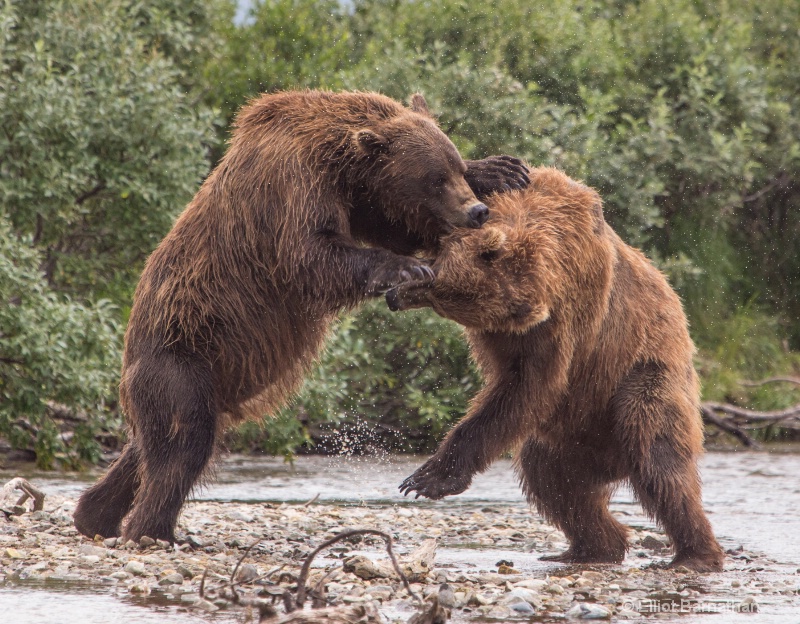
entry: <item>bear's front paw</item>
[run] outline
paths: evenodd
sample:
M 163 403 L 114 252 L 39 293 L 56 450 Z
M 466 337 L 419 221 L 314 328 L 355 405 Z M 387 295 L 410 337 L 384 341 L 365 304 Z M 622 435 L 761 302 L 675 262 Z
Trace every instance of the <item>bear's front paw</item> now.
M 529 171 L 522 160 L 509 156 L 502 155 L 500 156 L 492 156 L 482 160 L 472 161 L 466 161 L 467 169 L 465 179 L 478 199 L 484 199 L 494 193 L 525 188 L 530 182 Z
M 372 273 L 366 288 L 366 296 L 380 296 L 400 284 L 408 282 L 431 282 L 435 277 L 433 269 L 427 265 L 414 258 L 400 258 L 378 266 Z
M 468 488 L 471 482 L 471 476 L 446 474 L 442 472 L 442 464 L 432 458 L 401 484 L 399 488 L 403 496 L 416 491 L 415 499 L 423 496 L 430 499 L 437 500 L 447 496 L 462 493 Z

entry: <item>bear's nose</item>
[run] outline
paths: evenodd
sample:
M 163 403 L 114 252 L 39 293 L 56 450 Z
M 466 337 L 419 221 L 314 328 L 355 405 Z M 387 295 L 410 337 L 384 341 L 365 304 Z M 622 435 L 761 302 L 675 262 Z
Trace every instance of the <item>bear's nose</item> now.
M 489 214 L 489 210 L 487 206 L 481 202 L 472 206 L 469 210 L 468 215 L 472 223 L 472 227 L 479 228 L 488 220 Z

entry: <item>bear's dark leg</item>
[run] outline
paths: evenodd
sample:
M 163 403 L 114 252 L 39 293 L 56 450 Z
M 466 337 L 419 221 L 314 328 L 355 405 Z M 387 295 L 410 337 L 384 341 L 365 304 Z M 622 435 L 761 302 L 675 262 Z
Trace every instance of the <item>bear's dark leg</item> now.
M 79 532 L 88 537 L 93 538 L 97 535 L 107 538 L 120 536 L 120 523 L 132 507 L 138 485 L 139 471 L 139 455 L 135 440 L 131 440 L 125 447 L 119 458 L 114 462 L 104 477 L 97 483 L 81 495 L 74 516 L 75 526 Z
M 631 477 L 632 486 L 645 511 L 660 523 L 673 543 L 675 554 L 670 567 L 684 566 L 699 572 L 721 571 L 723 567 L 724 553 L 714 537 L 712 528 L 702 508 L 700 480 L 694 458 L 682 457 L 674 441 L 663 438 L 657 438 L 642 460 L 638 462 Z
M 123 538 L 137 541 L 144 536 L 174 542 L 174 531 L 180 511 L 186 497 L 205 470 L 214 452 L 217 423 L 217 411 L 213 397 L 210 367 L 206 362 L 190 357 L 174 357 L 168 354 L 160 354 L 142 362 L 127 382 L 128 409 L 133 411 L 141 450 L 140 483 L 133 506 L 123 529 Z
M 685 381 L 692 377 L 673 372 L 665 364 L 649 361 L 636 365 L 620 387 L 612 402 L 615 422 L 615 434 L 627 458 L 631 484 L 645 511 L 661 524 L 672 541 L 675 552 L 671 567 L 683 565 L 700 572 L 722 571 L 724 556 L 702 507 L 700 478 L 697 469 L 697 461 L 702 451 L 702 425 L 692 386 Z
M 627 548 L 627 528 L 618 522 L 609 512 L 608 505 L 612 489 L 611 484 L 618 477 L 605 466 L 599 464 L 592 449 L 572 444 L 556 449 L 531 438 L 524 445 L 516 461 L 516 467 L 524 491 L 528 499 L 546 519 L 564 532 L 570 543 L 569 549 L 560 555 L 541 557 L 546 560 L 570 563 L 619 563 L 624 559 Z

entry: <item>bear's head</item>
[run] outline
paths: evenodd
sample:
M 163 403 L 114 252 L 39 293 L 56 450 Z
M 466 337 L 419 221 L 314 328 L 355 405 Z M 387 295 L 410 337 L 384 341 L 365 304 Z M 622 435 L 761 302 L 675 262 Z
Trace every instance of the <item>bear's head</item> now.
M 445 238 L 440 252 L 433 266 L 437 278 L 433 282 L 402 285 L 386 294 L 391 309 L 398 310 L 431 306 L 436 312 L 469 328 L 490 331 L 522 333 L 549 317 L 547 288 L 551 281 L 543 274 L 542 250 L 537 247 L 527 232 L 490 219 L 490 224 L 480 230 L 459 230 Z
M 590 299 L 607 287 L 613 256 L 602 212 L 602 202 L 594 190 L 574 181 L 555 169 L 541 168 L 531 170 L 530 188 L 494 196 L 491 201 L 491 217 L 481 230 L 456 230 L 444 238 L 433 266 L 436 276 L 434 281 L 403 284 L 387 293 L 387 304 L 395 310 L 423 307 L 431 307 L 438 313 L 471 329 L 490 332 L 524 333 L 534 326 L 562 313 L 564 308 L 576 308 L 575 298 Z
M 389 222 L 400 226 L 410 234 L 420 238 L 425 248 L 436 248 L 441 237 L 458 228 L 480 228 L 490 215 L 487 206 L 478 200 L 465 180 L 466 166 L 455 146 L 439 128 L 430 113 L 423 97 L 418 95 L 412 96 L 411 108 L 404 108 L 402 114 L 390 116 L 353 131 L 352 142 L 361 165 L 356 169 L 363 172 L 359 185 L 363 191 L 361 201 L 367 203 L 370 210 L 376 210 Z

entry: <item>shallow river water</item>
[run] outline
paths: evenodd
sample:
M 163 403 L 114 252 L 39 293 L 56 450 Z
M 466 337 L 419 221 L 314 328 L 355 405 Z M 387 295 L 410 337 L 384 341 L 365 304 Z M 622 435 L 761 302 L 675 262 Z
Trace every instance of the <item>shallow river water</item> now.
M 302 456 L 291 466 L 275 458 L 231 456 L 221 460 L 213 483 L 195 494 L 195 500 L 250 502 L 305 502 L 317 496 L 317 504 L 397 506 L 469 510 L 520 503 L 522 496 L 508 461 L 498 462 L 463 494 L 436 502 L 402 498 L 396 487 L 422 460 L 417 457 L 389 456 L 378 458 Z M 800 450 L 795 449 L 767 452 L 708 452 L 702 461 L 704 503 L 718 538 L 726 550 L 743 546 L 747 553 L 756 553 L 769 563 L 761 575 L 800 590 Z M 149 598 L 119 597 L 101 587 L 63 583 L 0 584 L 0 620 L 16 624 L 41 623 L 90 624 L 110 622 L 162 623 L 211 621 L 222 622 L 244 621 L 241 614 L 225 613 L 209 615 L 183 611 Z M 511 552 L 489 548 L 471 548 L 462 544 L 456 547 L 441 545 L 435 561 L 451 568 L 463 565 L 491 567 L 498 559 L 513 558 L 517 569 L 536 575 L 557 574 L 560 565 L 538 561 L 539 553 L 525 552 L 524 548 Z M 691 623 L 765 622 L 780 624 L 800 624 L 800 595 L 760 601 L 758 614 L 658 614 L 655 618 Z M 49 495 L 75 496 L 98 475 L 58 475 L 25 470 L 26 476 Z M 639 527 L 653 527 L 624 487 L 613 497 L 612 508 L 626 524 Z M 20 468 L 0 470 L 0 484 L 20 474 Z M 636 565 L 636 559 L 629 555 L 625 565 Z

